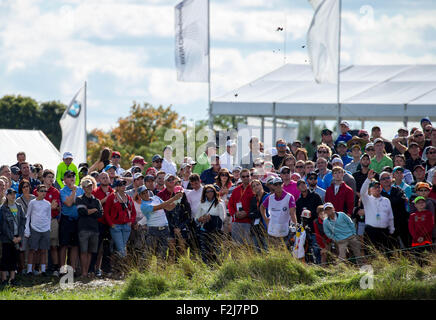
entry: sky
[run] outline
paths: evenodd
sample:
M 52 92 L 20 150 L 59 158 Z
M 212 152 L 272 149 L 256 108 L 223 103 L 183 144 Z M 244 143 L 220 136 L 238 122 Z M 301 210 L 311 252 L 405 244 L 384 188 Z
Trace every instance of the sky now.
M 88 131 L 94 128 L 108 130 L 115 126 L 118 119 L 127 116 L 133 101 L 173 107 L 179 114 L 187 119 L 199 120 L 207 118 L 208 84 L 177 82 L 176 77 L 174 50 L 174 6 L 181 1 L 158 0 L 0 0 L 0 96 L 11 94 L 29 96 L 40 102 L 55 100 L 68 104 L 82 85 L 87 80 Z M 211 74 L 212 98 L 221 96 L 287 63 L 307 64 L 306 34 L 314 11 L 307 0 L 210 0 Z M 432 0 L 342 0 L 342 64 L 413 64 L 436 63 L 436 2 Z M 399 124 L 384 123 L 387 138 L 392 137 Z M 360 122 L 351 122 L 352 129 L 360 127 Z M 280 31 L 276 31 L 278 27 L 285 27 L 286 33 Z M 374 123 L 368 122 L 364 126 L 370 129 Z M 331 128 L 334 122 L 327 122 Z

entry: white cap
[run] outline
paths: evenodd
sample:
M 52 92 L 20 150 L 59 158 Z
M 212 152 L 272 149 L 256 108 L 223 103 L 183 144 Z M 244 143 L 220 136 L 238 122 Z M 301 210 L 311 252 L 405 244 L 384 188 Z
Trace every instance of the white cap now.
M 339 163 L 341 163 L 343 166 L 343 161 L 339 158 L 335 158 L 332 160 L 332 164 Z
M 334 208 L 333 204 L 329 202 L 328 202 L 324 204 L 323 209 L 325 210 L 327 208 Z
M 237 143 L 232 140 L 228 140 L 226 143 L 226 147 L 230 147 L 236 145 L 236 144 Z
M 71 152 L 65 152 L 63 155 L 63 159 L 68 159 L 69 158 L 73 159 L 73 156 Z
M 348 122 L 344 120 L 340 122 L 340 125 L 344 125 L 349 128 L 350 126 Z

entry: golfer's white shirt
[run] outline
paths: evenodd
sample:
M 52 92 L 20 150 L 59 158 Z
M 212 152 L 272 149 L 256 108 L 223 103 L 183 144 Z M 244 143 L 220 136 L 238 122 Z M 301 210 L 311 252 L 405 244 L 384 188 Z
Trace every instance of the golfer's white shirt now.
M 362 186 L 360 193 L 362 202 L 364 206 L 365 216 L 365 224 L 377 228 L 388 228 L 391 234 L 395 231 L 394 224 L 394 220 L 393 213 L 390 201 L 388 198 L 381 196 L 377 198 L 371 195 L 368 195 L 368 191 L 370 180 L 367 178 Z

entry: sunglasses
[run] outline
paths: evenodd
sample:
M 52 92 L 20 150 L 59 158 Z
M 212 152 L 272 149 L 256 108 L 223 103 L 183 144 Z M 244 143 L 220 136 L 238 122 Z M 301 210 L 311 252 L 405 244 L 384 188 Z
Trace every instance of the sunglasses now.
M 112 158 L 119 158 L 121 157 L 117 155 L 113 155 L 115 156 L 112 156 Z
M 207 193 L 215 193 L 215 191 L 210 189 L 205 192 Z
M 277 144 L 277 147 L 286 147 L 286 144 Z
M 310 177 L 306 180 L 317 180 L 317 177 Z
M 417 190 L 417 192 L 428 192 L 431 190 L 425 189 L 421 189 Z
M 304 168 L 304 166 L 296 166 L 296 168 Z
M 245 176 L 241 176 L 241 178 L 249 178 L 251 176 L 247 175 L 243 175 Z
M 435 154 L 436 152 L 436 151 L 432 151 L 428 152 L 428 154 Z
M 290 171 L 286 170 L 281 172 L 283 174 L 290 174 Z
M 416 138 L 421 137 L 423 137 L 423 134 L 418 134 L 413 136 Z
M 383 177 L 385 178 L 381 178 L 380 180 L 391 180 L 391 177 Z
M 426 129 L 425 132 L 431 132 L 433 130 L 431 129 Z
M 366 151 L 375 151 L 375 149 L 373 148 L 367 148 Z
M 220 174 L 220 176 L 229 177 L 231 177 L 227 174 Z
M 326 154 L 329 152 L 326 150 L 319 150 L 318 153 Z
M 46 190 L 38 190 L 38 192 L 45 193 L 48 191 Z

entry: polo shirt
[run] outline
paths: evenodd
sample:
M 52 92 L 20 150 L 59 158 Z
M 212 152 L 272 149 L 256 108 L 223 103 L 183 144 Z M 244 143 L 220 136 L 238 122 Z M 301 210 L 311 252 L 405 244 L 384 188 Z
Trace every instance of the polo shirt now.
M 380 174 L 385 166 L 393 167 L 393 163 L 392 159 L 385 155 L 384 155 L 382 159 L 379 161 L 376 160 L 376 157 L 373 157 L 369 166 L 369 169 L 371 169 L 375 171 L 376 173 Z
M 76 203 L 75 205 L 75 201 L 72 206 L 68 207 L 64 203 L 67 197 L 71 196 L 72 190 L 67 186 L 65 186 L 65 187 L 61 189 L 60 193 L 62 205 L 61 208 L 61 214 L 75 220 L 79 219 L 78 218 L 78 213 Z M 77 187 L 76 192 L 76 198 L 84 194 L 84 191 L 81 187 Z

